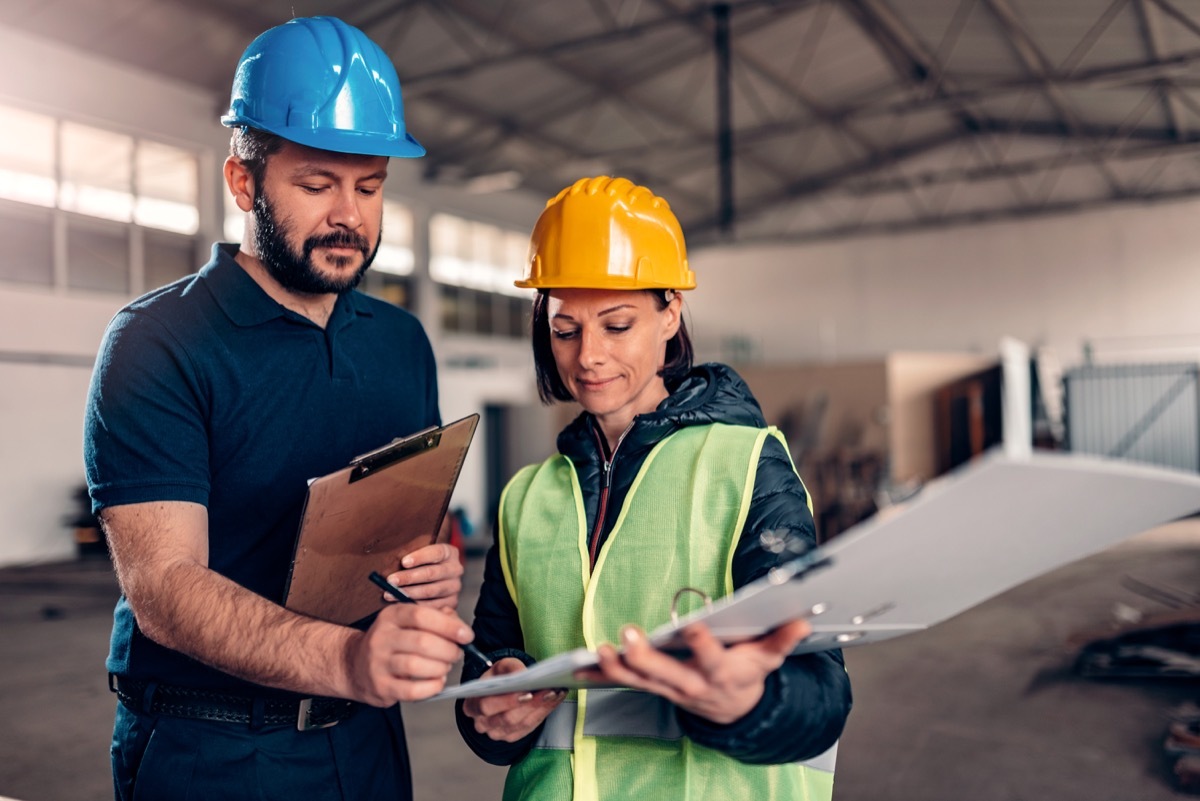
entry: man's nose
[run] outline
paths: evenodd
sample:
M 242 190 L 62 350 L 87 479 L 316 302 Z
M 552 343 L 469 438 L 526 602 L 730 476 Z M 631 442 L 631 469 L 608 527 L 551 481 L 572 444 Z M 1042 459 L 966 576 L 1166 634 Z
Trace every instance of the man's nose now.
M 356 230 L 362 225 L 363 217 L 360 206 L 362 198 L 354 187 L 347 190 L 339 190 L 336 196 L 336 202 L 330 213 L 330 224 L 339 227 Z

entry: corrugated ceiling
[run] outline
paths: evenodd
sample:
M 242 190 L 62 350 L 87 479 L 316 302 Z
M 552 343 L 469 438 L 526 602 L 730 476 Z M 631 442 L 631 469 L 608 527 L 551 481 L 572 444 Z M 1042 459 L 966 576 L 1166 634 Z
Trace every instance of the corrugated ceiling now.
M 483 176 L 515 172 L 522 186 L 547 196 L 581 175 L 610 172 L 647 184 L 671 201 L 693 242 L 814 239 L 1066 211 L 1113 203 L 1141 203 L 1200 194 L 1200 3 L 1195 0 L 734 0 L 720 5 L 679 0 L 340 0 L 243 3 L 235 0 L 7 0 L 0 8 L 0 23 L 226 94 L 238 56 L 255 34 L 294 15 L 335 14 L 364 29 L 390 53 L 402 78 L 409 128 L 427 147 L 427 180 L 458 185 Z M 718 100 L 723 81 L 729 93 L 727 113 Z M 722 131 L 731 156 L 722 159 Z M 717 67 L 728 57 L 727 78 Z

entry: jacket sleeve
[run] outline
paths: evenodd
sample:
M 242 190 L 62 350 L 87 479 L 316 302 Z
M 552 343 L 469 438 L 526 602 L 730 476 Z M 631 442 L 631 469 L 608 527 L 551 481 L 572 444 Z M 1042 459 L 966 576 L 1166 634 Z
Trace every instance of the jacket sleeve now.
M 475 633 L 474 644 L 494 661 L 506 657 L 516 657 L 528 665 L 536 661 L 523 651 L 523 637 L 516 606 L 509 594 L 500 563 L 498 547 L 494 544 L 489 548 L 485 561 L 484 578 L 474 612 L 473 629 Z M 529 752 L 541 731 L 540 727 L 524 738 L 512 743 L 495 740 L 475 729 L 473 720 L 462 712 L 463 701 L 459 700 L 455 706 L 456 722 L 461 735 L 468 746 L 476 755 L 492 765 L 511 765 L 520 760 Z M 463 682 L 476 679 L 483 671 L 471 660 L 464 662 L 461 678 Z
M 790 656 L 766 681 L 762 700 L 746 716 L 728 725 L 720 725 L 680 709 L 677 715 L 683 730 L 694 742 L 720 751 L 743 762 L 758 764 L 781 764 L 815 757 L 834 745 L 841 733 L 852 704 L 851 688 L 840 649 Z M 815 525 L 807 504 L 807 492 L 792 466 L 789 454 L 777 438 L 770 436 L 766 441 L 759 462 L 749 513 L 733 558 L 732 571 L 735 588 L 760 578 L 791 555 L 786 552 L 778 555 L 761 546 L 760 536 L 767 531 L 785 531 L 815 546 Z

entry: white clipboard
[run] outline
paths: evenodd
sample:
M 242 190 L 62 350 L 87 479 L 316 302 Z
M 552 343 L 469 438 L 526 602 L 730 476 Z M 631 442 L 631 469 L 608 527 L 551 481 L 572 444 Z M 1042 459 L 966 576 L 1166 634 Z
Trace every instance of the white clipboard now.
M 1114 545 L 1148 529 L 1200 512 L 1200 475 L 1120 461 L 1048 452 L 1014 456 L 997 449 L 934 481 L 908 502 L 859 524 L 804 559 L 822 566 L 807 572 L 798 580 L 787 579 L 786 570 L 740 588 L 737 592 L 649 633 L 656 647 L 680 649 L 679 628 L 701 620 L 722 640 L 730 642 L 756 637 L 795 617 L 808 617 L 815 632 L 798 646 L 796 654 L 868 644 L 926 629 L 1041 574 Z M 573 671 L 596 663 L 593 653 L 580 649 L 543 662 L 522 673 L 452 687 L 434 698 L 454 698 L 547 688 L 594 686 L 574 679 Z

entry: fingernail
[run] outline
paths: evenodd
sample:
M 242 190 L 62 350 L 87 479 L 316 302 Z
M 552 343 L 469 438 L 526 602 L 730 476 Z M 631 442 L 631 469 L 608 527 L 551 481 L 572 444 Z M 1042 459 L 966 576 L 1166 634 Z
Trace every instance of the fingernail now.
M 401 561 L 402 566 L 407 567 L 411 567 L 413 564 L 413 557 L 409 556 L 405 556 Z
M 457 633 L 457 638 L 465 643 L 466 642 L 470 642 L 473 638 L 473 631 L 468 627 L 464 626 L 459 629 Z
M 545 703 L 551 703 L 556 701 L 565 695 L 565 691 L 559 690 L 548 690 L 543 693 L 540 700 Z
M 533 696 L 532 692 L 526 692 L 516 698 L 518 703 L 525 703 L 532 700 Z
M 628 645 L 634 644 L 639 641 L 641 636 L 636 627 L 632 626 L 627 626 L 621 629 L 621 638 L 624 643 Z

